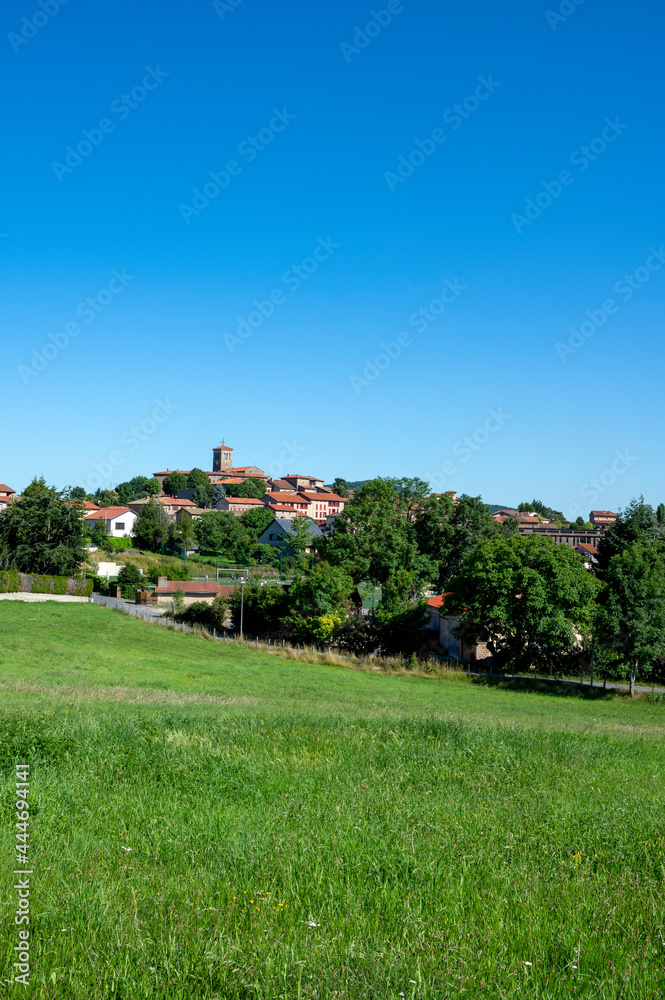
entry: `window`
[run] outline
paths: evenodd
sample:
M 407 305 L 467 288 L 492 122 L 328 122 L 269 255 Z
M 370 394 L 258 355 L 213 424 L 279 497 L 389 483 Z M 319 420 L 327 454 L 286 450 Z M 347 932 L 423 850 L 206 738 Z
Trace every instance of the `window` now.
M 116 530 L 120 530 L 123 531 L 125 530 L 125 524 L 121 522 L 117 522 L 115 526 Z

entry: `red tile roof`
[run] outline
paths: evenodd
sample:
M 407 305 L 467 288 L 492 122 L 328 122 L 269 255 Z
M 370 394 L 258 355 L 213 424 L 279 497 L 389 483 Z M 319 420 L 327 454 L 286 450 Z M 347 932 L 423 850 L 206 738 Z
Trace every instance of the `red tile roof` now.
M 604 510 L 594 510 L 590 512 L 594 516 L 599 516 L 612 517 L 616 518 L 618 516 L 615 512 Z
M 0 492 L 13 494 L 15 492 L 12 488 L 5 484 L 0 483 Z
M 442 607 L 445 601 L 445 595 L 438 595 L 431 598 L 427 601 L 428 606 L 434 609 L 438 609 Z
M 263 503 L 262 499 L 253 498 L 225 497 L 222 501 L 234 505 L 262 505 Z
M 206 594 L 212 594 L 216 595 L 223 592 L 225 588 L 213 581 L 167 581 L 166 587 L 155 587 L 155 594 L 174 594 L 179 590 L 183 591 L 185 595 Z
M 114 519 L 122 514 L 131 513 L 128 507 L 122 506 L 109 506 L 96 509 L 84 518 L 88 521 L 103 519 Z
M 308 479 L 317 482 L 324 482 L 324 480 L 309 475 L 293 474 L 289 474 L 289 475 L 282 477 L 287 480 L 295 478 L 298 479 Z
M 315 500 L 324 500 L 332 502 L 347 502 L 346 498 L 342 498 L 333 493 L 308 492 L 301 489 L 298 494 L 310 501 Z
M 583 550 L 587 553 L 594 556 L 598 555 L 598 548 L 592 544 L 586 543 L 579 543 L 577 547 Z

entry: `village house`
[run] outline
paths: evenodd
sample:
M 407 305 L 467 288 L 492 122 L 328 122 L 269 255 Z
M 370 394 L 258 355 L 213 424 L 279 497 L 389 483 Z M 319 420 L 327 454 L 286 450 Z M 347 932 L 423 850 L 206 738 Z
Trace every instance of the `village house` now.
M 263 544 L 282 549 L 288 548 L 289 540 L 289 536 L 293 530 L 294 518 L 276 518 L 268 526 L 258 538 L 258 544 Z M 310 521 L 308 524 L 308 532 L 312 543 L 324 536 L 319 526 Z M 312 550 L 312 547 L 310 544 L 305 551 L 309 552 Z
M 137 517 L 136 513 L 128 507 L 122 506 L 110 506 L 101 508 L 86 515 L 85 522 L 92 531 L 100 520 L 105 521 L 108 534 L 113 537 L 126 537 L 130 536 Z
M 0 484 L 0 511 L 6 509 L 16 498 L 16 492 L 10 487 L 5 484 Z
M 430 615 L 429 621 L 424 628 L 424 635 L 428 642 L 430 651 L 437 655 L 449 657 L 456 660 L 478 664 L 481 660 L 480 666 L 481 670 L 489 669 L 489 662 L 492 658 L 492 654 L 488 649 L 486 643 L 477 643 L 471 647 L 464 646 L 461 642 L 452 632 L 460 625 L 458 619 L 445 613 L 445 601 L 448 594 L 432 596 L 427 602 Z
M 230 597 L 236 587 L 219 585 L 214 581 L 170 581 L 165 577 L 159 577 L 154 593 L 157 598 L 158 606 L 167 607 L 171 605 L 178 590 L 183 593 L 184 606 L 187 607 L 195 602 L 203 601 L 211 604 L 217 596 Z
M 616 522 L 618 515 L 613 512 L 605 510 L 594 510 L 590 512 L 589 521 L 596 527 L 608 527 Z
M 215 508 L 218 510 L 229 511 L 238 516 L 240 516 L 248 511 L 264 505 L 262 500 L 254 498 L 247 498 L 225 497 L 217 501 Z

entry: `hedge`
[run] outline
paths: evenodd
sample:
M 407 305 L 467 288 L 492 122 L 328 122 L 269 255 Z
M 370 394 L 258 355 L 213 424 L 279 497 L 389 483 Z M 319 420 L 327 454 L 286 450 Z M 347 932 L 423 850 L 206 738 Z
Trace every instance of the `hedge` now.
M 20 590 L 20 577 L 17 571 L 13 570 L 7 571 L 0 571 L 0 593 L 19 592 Z
M 90 597 L 93 591 L 93 580 L 68 578 L 60 576 L 21 574 L 14 570 L 0 571 L 0 592 L 6 593 L 26 592 L 24 593 L 65 595 Z

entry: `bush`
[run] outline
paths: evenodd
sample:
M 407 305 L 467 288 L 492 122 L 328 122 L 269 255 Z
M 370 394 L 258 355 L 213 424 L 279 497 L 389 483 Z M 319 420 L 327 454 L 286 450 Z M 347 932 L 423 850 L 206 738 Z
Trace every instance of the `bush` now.
M 118 576 L 118 584 L 120 587 L 122 597 L 126 599 L 135 599 L 137 589 L 142 589 L 143 577 L 136 565 L 130 563 L 123 567 Z
M 78 579 L 74 581 L 74 585 L 73 596 L 91 597 L 93 590 L 93 586 L 94 582 L 93 579 L 88 578 L 84 579 Z
M 0 571 L 0 593 L 19 592 L 20 590 L 20 578 L 18 572 L 15 570 L 11 570 L 7 571 Z
M 147 580 L 156 585 L 159 577 L 164 576 L 169 580 L 182 581 L 187 581 L 191 580 L 191 574 L 188 566 L 177 560 L 165 561 L 163 565 L 154 566 L 149 570 Z
M 223 630 L 226 614 L 226 602 L 222 596 L 218 595 L 211 604 L 205 601 L 193 602 L 190 606 L 179 611 L 174 611 L 173 616 L 174 620 L 192 625 L 198 624 L 209 629 Z

